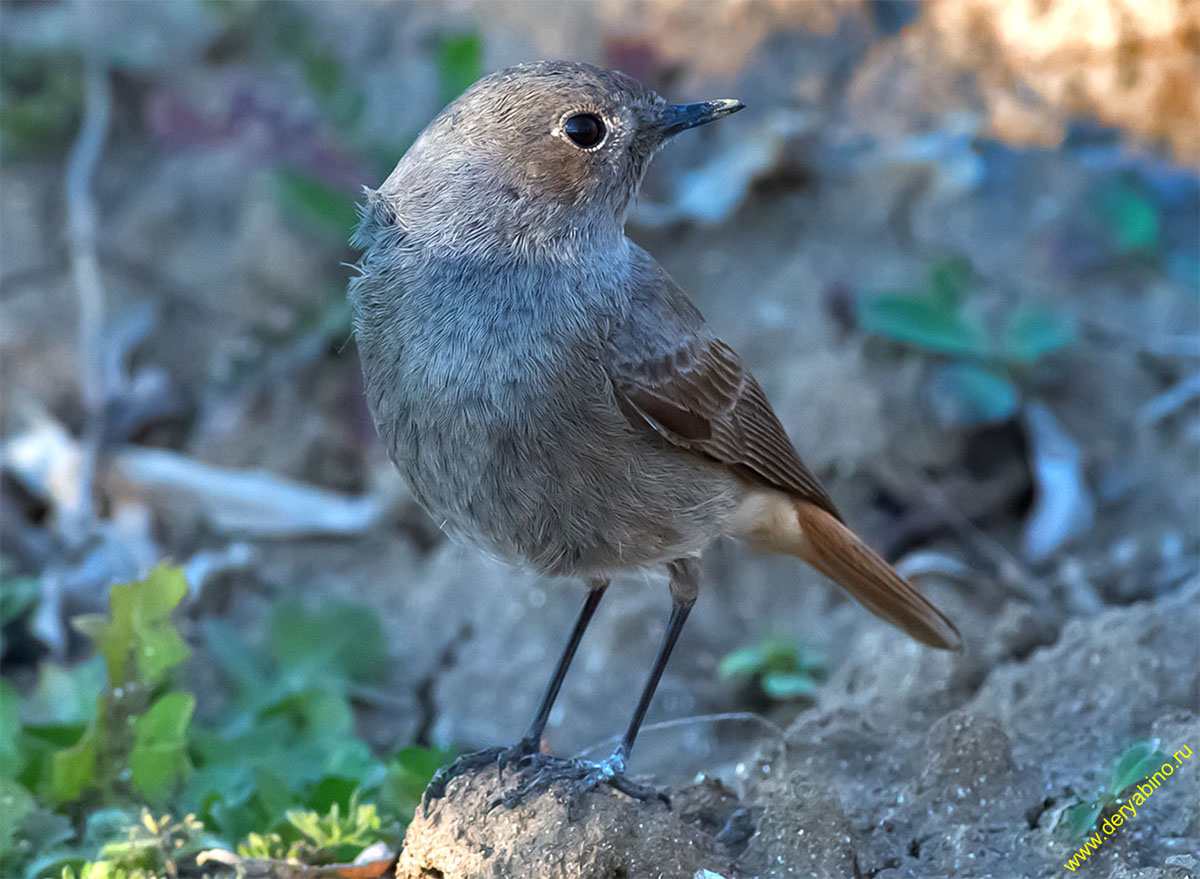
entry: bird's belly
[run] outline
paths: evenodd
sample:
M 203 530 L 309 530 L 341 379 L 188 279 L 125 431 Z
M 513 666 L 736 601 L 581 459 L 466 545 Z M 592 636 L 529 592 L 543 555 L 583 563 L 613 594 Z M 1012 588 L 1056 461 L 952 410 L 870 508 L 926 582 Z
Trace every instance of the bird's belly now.
M 741 492 L 733 477 L 697 458 L 664 445 L 657 437 L 635 431 L 617 408 L 575 400 L 556 406 L 539 405 L 540 418 L 514 418 L 511 413 L 482 407 L 427 408 L 415 413 L 393 455 L 420 501 L 448 535 L 476 545 L 501 558 L 553 574 L 594 574 L 678 558 L 698 552 L 722 531 Z

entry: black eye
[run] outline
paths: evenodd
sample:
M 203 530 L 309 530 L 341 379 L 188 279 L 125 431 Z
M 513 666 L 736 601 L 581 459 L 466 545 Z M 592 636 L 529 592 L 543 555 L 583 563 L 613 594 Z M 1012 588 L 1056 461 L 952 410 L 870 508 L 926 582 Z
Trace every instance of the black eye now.
M 587 148 L 595 146 L 604 139 L 606 131 L 603 121 L 596 115 L 589 113 L 581 113 L 571 116 L 566 120 L 564 128 L 565 132 L 572 142 L 581 147 Z

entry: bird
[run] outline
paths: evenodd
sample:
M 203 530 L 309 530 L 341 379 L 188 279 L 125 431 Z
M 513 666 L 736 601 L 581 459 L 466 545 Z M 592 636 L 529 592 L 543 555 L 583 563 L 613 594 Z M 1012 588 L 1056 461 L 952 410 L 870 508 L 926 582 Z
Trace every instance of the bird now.
M 653 257 L 625 235 L 625 220 L 653 156 L 678 133 L 734 114 L 745 106 L 732 98 L 675 105 L 625 73 L 580 62 L 538 60 L 485 75 L 454 100 L 422 131 L 378 189 L 365 188 L 352 245 L 361 252 L 348 288 L 367 401 L 380 437 L 415 497 L 450 537 L 541 575 L 583 578 L 587 596 L 528 730 L 516 744 L 469 753 L 438 772 L 425 794 L 426 809 L 456 776 L 490 764 L 519 771 L 523 782 L 505 797 L 509 806 L 562 781 L 576 800 L 603 783 L 643 801 L 663 795 L 626 777 L 629 756 L 661 676 L 700 590 L 700 555 L 718 537 L 740 538 L 761 549 L 795 556 L 840 585 L 871 611 L 933 648 L 959 649 L 962 637 L 952 622 L 851 529 L 816 476 L 805 466 L 754 376 Z M 615 572 L 648 568 L 666 569 L 671 605 L 664 635 L 630 721 L 613 754 L 597 762 L 541 754 L 545 726 L 574 654 Z

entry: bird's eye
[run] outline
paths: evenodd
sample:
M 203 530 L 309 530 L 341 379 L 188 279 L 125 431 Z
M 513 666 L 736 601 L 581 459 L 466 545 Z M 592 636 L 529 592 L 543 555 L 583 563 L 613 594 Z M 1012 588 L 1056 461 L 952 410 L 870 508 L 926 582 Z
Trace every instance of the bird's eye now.
M 584 148 L 594 147 L 604 139 L 606 133 L 606 129 L 603 122 L 597 115 L 589 113 L 581 113 L 570 116 L 565 122 L 564 131 L 573 143 Z

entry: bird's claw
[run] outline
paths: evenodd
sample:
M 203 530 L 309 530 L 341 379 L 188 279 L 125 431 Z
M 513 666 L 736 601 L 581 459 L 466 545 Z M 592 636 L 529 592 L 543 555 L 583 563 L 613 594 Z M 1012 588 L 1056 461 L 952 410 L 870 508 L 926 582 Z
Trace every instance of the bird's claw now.
M 449 783 L 456 777 L 494 765 L 497 769 L 498 777 L 502 777 L 505 769 L 514 765 L 522 768 L 526 762 L 538 754 L 538 743 L 527 739 L 523 739 L 516 744 L 508 747 L 491 747 L 463 755 L 447 766 L 440 767 L 431 780 L 422 797 L 423 814 L 427 817 L 431 803 L 445 795 Z
M 544 792 L 557 783 L 565 783 L 568 820 L 573 821 L 579 817 L 579 809 L 584 795 L 604 783 L 632 798 L 642 801 L 658 800 L 669 807 L 670 801 L 666 794 L 653 788 L 637 784 L 624 776 L 624 756 L 618 753 L 599 763 L 580 759 L 568 759 L 539 754 L 528 755 L 520 761 L 521 783 L 492 802 L 491 809 L 500 806 L 511 809 Z

